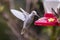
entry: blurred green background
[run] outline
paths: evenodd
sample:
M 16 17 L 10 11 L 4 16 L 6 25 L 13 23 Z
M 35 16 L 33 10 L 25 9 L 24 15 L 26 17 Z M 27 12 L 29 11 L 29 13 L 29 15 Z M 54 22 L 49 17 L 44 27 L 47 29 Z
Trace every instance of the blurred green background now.
M 45 27 L 41 27 L 43 26 L 38 27 L 34 25 L 34 22 L 32 24 L 29 30 L 29 31 L 26 32 L 24 36 L 21 36 L 20 33 L 23 25 L 23 21 L 20 20 L 13 15 L 12 14 L 10 11 L 10 9 L 15 8 L 13 9 L 21 10 L 19 8 L 21 7 L 25 10 L 30 13 L 32 10 L 36 10 L 39 16 L 42 17 L 44 14 L 44 9 L 43 5 L 42 0 L 0 0 L 0 40 L 50 40 L 50 39 L 51 37 L 52 39 L 51 40 L 56 40 L 58 39 L 58 40 L 59 40 L 59 34 L 60 29 L 57 34 L 58 36 L 55 37 L 56 34 L 53 36 L 54 35 L 50 36 L 46 35 L 49 34 L 47 30 L 48 29 L 54 29 L 51 27 L 52 28 Z M 35 16 L 34 20 L 35 21 L 39 18 Z M 54 39 L 54 38 L 58 38 L 56 39 Z M 56 33 L 56 31 L 54 32 Z M 51 31 L 50 30 L 50 32 L 51 32 Z M 54 34 L 54 33 L 53 32 L 53 34 Z M 27 36 L 28 36 L 28 37 L 27 38 Z

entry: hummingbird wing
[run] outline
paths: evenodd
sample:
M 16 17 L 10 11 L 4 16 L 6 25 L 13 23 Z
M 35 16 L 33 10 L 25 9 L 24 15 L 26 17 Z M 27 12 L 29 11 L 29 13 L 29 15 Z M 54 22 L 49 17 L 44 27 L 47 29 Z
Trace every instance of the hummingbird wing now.
M 11 13 L 19 19 L 23 21 L 25 20 L 25 15 L 23 15 L 23 13 L 17 10 L 13 9 L 9 10 L 11 11 Z
M 28 13 L 21 8 L 20 9 L 26 17 L 28 15 L 30 14 Z

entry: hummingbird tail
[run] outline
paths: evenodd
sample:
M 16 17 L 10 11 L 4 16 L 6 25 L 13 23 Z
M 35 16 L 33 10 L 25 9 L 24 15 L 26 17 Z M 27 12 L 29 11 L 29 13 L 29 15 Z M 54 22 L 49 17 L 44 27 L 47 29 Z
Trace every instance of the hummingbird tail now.
M 25 29 L 22 29 L 21 34 L 22 36 L 25 32 Z

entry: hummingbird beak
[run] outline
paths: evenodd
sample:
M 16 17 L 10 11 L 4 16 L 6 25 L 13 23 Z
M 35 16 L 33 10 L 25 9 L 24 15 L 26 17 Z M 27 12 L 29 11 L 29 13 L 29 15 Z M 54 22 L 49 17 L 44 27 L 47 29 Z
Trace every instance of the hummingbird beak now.
M 37 14 L 36 15 L 37 17 L 41 17 Z

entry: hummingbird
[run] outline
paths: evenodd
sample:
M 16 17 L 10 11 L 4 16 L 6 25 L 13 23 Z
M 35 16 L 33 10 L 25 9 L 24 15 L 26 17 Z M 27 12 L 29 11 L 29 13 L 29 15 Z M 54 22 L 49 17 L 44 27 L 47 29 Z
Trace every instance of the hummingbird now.
M 30 14 L 21 8 L 19 9 L 22 11 L 15 10 L 17 9 L 12 9 L 10 10 L 13 15 L 16 16 L 16 17 L 24 22 L 23 25 L 22 32 L 21 30 L 21 35 L 23 35 L 24 34 L 26 29 L 29 27 L 30 27 L 30 26 L 33 21 L 35 15 L 39 17 L 40 17 L 37 13 L 37 12 L 33 10 Z

